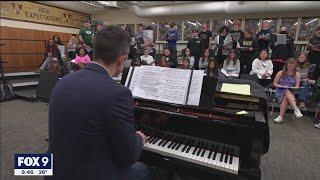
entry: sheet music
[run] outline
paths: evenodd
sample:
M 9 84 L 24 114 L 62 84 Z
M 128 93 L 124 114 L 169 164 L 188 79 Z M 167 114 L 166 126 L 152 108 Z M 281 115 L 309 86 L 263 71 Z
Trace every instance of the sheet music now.
M 250 86 L 249 84 L 234 84 L 226 83 L 222 83 L 221 92 L 225 92 L 237 94 L 244 95 L 251 95 Z
M 161 101 L 178 104 L 185 104 L 191 71 L 192 70 L 175 69 L 171 68 L 167 68 L 155 66 L 141 66 L 139 72 L 134 71 L 133 76 L 131 80 L 130 89 L 132 92 L 133 96 L 148 99 Z
M 126 79 L 125 83 L 125 87 L 128 87 L 129 89 L 128 85 L 131 74 L 133 68 L 132 65 L 129 69 Z
M 286 34 L 276 34 L 277 36 L 277 44 L 286 44 L 287 38 Z
M 128 87 L 128 82 L 130 77 L 129 75 L 131 74 L 133 67 L 130 67 L 130 69 L 128 73 L 128 75 L 126 81 L 126 85 L 125 83 L 126 87 L 127 87 L 133 92 L 134 89 L 141 75 L 140 73 L 140 69 L 141 67 L 136 66 L 133 73 L 130 84 L 130 87 Z
M 193 73 L 190 87 L 188 100 L 187 105 L 190 105 L 199 106 L 200 99 L 202 86 L 203 80 L 204 70 L 194 70 Z

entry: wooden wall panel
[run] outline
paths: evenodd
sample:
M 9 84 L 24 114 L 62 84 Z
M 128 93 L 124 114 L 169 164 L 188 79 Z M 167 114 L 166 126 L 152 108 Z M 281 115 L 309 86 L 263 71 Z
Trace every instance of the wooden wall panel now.
M 9 47 L 10 40 L 5 40 L 1 39 L 0 42 L 0 43 L 5 45 L 1 46 L 0 47 L 0 53 L 10 52 L 9 51 L 10 48 Z
M 21 61 L 22 60 L 21 66 L 22 65 L 24 67 L 32 67 L 36 66 L 36 61 L 35 63 L 36 55 L 37 54 L 23 54 L 22 57 Z
M 22 55 L 20 54 L 5 54 L 7 55 L 3 55 L 3 58 L 2 56 L 3 61 L 9 62 L 4 64 L 3 65 L 4 68 L 9 67 L 16 67 L 16 68 L 20 67 L 20 62 Z
M 45 51 L 45 41 L 34 41 L 34 46 L 35 52 L 40 53 L 44 53 Z
M 0 31 L 0 37 L 1 39 L 5 39 L 8 38 L 8 32 L 7 34 L 8 30 L 7 31 L 8 28 L 4 26 L 1 26 Z
M 9 27 L 7 29 L 7 33 L 8 37 L 6 38 L 11 39 L 21 39 L 21 33 L 22 29 Z
M 35 34 L 34 30 L 30 29 L 22 29 L 21 32 L 21 39 L 26 40 L 35 40 Z
M 48 40 L 45 38 L 44 31 L 36 30 L 35 30 L 34 31 L 34 40 Z
M 21 42 L 22 46 L 22 52 L 25 53 L 36 53 L 37 51 L 35 49 L 35 42 L 33 41 L 23 41 Z
M 53 35 L 57 34 L 63 42 L 65 46 L 66 46 L 71 36 L 71 33 L 50 32 L 48 31 L 35 30 L 16 28 L 1 26 L 0 37 L 0 42 L 6 45 L 0 47 L 0 54 L 3 61 L 7 61 L 9 63 L 4 65 L 4 72 L 14 72 L 33 71 L 39 68 L 42 63 L 44 59 L 45 45 L 45 41 L 52 39 Z
M 5 46 L 9 49 L 8 50 L 4 52 L 1 53 L 22 53 L 22 45 L 21 40 L 8 40 Z

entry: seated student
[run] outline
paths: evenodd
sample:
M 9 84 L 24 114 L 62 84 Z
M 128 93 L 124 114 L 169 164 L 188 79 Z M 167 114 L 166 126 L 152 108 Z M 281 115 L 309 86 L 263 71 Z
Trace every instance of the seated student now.
M 231 49 L 228 56 L 225 60 L 223 64 L 223 67 L 221 71 L 223 72 L 225 76 L 230 77 L 239 77 L 240 69 L 240 62 L 238 58 L 237 59 L 237 54 L 235 49 Z
M 190 63 L 189 58 L 185 58 L 187 57 L 183 58 L 182 64 L 180 68 L 181 69 L 192 69 L 190 67 Z
M 155 63 L 153 58 L 150 54 L 149 56 L 149 50 L 145 49 L 144 50 L 144 54 L 141 56 L 140 57 L 141 61 L 143 65 L 155 65 Z
M 168 63 L 170 67 L 174 68 L 178 67 L 178 65 L 177 58 L 174 56 L 172 56 L 170 50 L 168 48 L 164 48 L 163 52 L 163 56 L 165 56 Z
M 206 71 L 206 75 L 209 76 L 216 78 L 220 78 L 224 76 L 223 75 L 220 70 L 219 68 L 219 64 L 217 60 L 212 57 L 213 58 L 210 58 L 208 67 L 207 67 Z
M 73 35 L 71 36 L 69 41 L 67 45 L 67 49 L 68 53 L 70 59 L 73 60 L 76 56 L 76 52 L 78 44 L 78 41 L 75 34 L 71 34 Z
M 160 67 L 170 67 L 169 63 L 166 56 L 162 56 L 159 64 Z
M 203 54 L 201 58 L 200 57 L 198 66 L 200 70 L 202 70 L 207 69 L 209 60 L 210 58 L 210 50 L 208 49 L 206 49 Z
M 307 99 L 309 91 L 309 85 L 315 83 L 315 80 L 309 79 L 308 76 L 308 71 L 310 66 L 307 60 L 307 55 L 303 52 L 301 52 L 296 60 L 297 70 L 300 74 L 301 78 L 300 87 L 304 87 L 301 89 L 300 88 L 299 96 L 298 98 L 300 102 L 300 106 L 303 107 L 305 107 L 305 103 L 307 102 Z
M 252 69 L 250 73 L 250 75 L 252 75 L 257 76 L 259 84 L 260 84 L 263 86 L 265 86 L 272 82 L 271 78 L 273 71 L 273 66 L 272 61 L 267 57 L 269 57 L 268 52 L 266 49 L 262 49 L 260 53 L 260 58 L 256 58 L 253 62 L 252 65 Z
M 78 53 L 75 59 L 75 64 L 77 64 L 81 69 L 87 64 L 91 63 L 91 60 L 85 49 L 86 48 L 80 48 L 79 51 L 79 55 Z
M 186 58 L 188 58 L 190 63 L 190 68 L 193 68 L 194 67 L 195 59 L 192 55 L 191 57 L 191 52 L 189 48 L 185 48 L 184 51 L 183 56 L 182 54 L 183 59 Z
M 52 57 L 52 60 L 50 62 L 48 66 L 48 70 L 49 72 L 53 72 L 57 73 L 58 77 L 60 78 L 64 75 L 65 75 L 66 72 L 63 66 L 62 68 L 61 65 L 60 66 L 59 61 L 57 57 Z
M 253 59 L 254 59 L 256 55 L 259 48 L 258 42 L 254 39 L 253 35 L 253 31 L 250 29 L 244 31 L 244 39 L 241 39 L 239 42 L 241 48 L 240 49 L 240 73 L 243 74 L 248 74 L 251 72 Z
M 273 84 L 276 88 L 275 94 L 278 99 L 280 103 L 280 113 L 278 117 L 274 119 L 274 122 L 279 123 L 281 123 L 285 114 L 286 109 L 289 104 L 294 108 L 294 113 L 297 118 L 299 118 L 303 116 L 296 104 L 295 96 L 293 91 L 293 89 L 298 88 L 299 88 L 301 77 L 300 79 L 300 74 L 297 70 L 294 59 L 291 58 L 286 61 L 285 65 L 282 70 L 277 73 L 274 80 Z
M 141 61 L 140 57 L 136 57 L 132 62 L 131 65 L 134 66 L 141 66 L 142 65 L 142 61 Z
M 38 71 L 42 71 L 46 69 L 47 69 L 48 66 L 50 62 L 52 57 L 57 57 L 61 66 L 63 65 L 63 62 L 61 58 L 61 53 L 57 45 L 51 38 L 50 40 L 48 40 L 45 51 L 44 59 Z

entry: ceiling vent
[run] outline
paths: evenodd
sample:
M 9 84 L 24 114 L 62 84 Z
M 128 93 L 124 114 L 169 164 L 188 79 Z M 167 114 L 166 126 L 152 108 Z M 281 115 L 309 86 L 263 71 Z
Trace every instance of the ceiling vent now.
M 113 9 L 117 9 L 120 8 L 117 3 L 117 1 L 80 1 L 83 3 L 93 6 L 103 8 Z

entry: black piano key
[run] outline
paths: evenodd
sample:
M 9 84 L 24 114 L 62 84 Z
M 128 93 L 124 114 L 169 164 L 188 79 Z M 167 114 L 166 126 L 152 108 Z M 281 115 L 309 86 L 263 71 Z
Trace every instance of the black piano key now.
M 227 147 L 226 150 L 225 156 L 224 163 L 227 163 L 228 162 L 229 152 L 229 147 Z
M 177 137 L 178 136 L 176 136 L 172 138 L 171 142 L 168 146 L 168 148 L 171 148 L 175 142 L 175 141 Z
M 202 156 L 203 158 L 206 151 L 208 148 L 208 143 L 206 143 L 201 154 L 201 158 Z
M 158 145 L 159 146 L 160 146 L 165 142 L 168 137 L 167 133 L 166 135 L 161 138 L 162 139 Z
M 174 149 L 177 150 L 183 145 L 184 145 L 185 141 L 186 143 L 186 138 L 184 136 L 181 141 L 177 147 Z
M 219 150 L 219 147 L 218 143 L 215 147 L 213 155 L 213 157 L 211 157 L 215 160 L 217 156 L 217 154 Z
M 210 159 L 213 153 L 215 146 L 215 144 L 212 144 L 210 151 L 207 158 Z
M 178 143 L 175 143 L 172 148 L 172 149 L 177 150 L 179 149 L 177 148 L 182 142 L 183 138 L 184 137 L 180 136 L 177 142 Z
M 233 160 L 234 152 L 233 153 L 233 148 L 231 148 L 230 155 L 229 164 L 232 164 Z
M 152 144 L 155 144 L 162 140 L 165 136 L 164 134 L 159 134 L 156 139 L 152 141 Z
M 224 145 L 221 152 L 220 161 L 221 163 L 224 157 L 225 151 L 224 153 L 225 149 L 225 147 Z
M 179 136 L 176 142 L 175 143 L 171 148 L 171 149 L 175 149 L 181 142 L 182 138 L 182 136 Z
M 161 139 L 159 136 L 158 138 L 153 141 L 152 144 L 154 144 L 158 143 Z
M 176 140 L 172 146 L 171 145 L 171 149 L 175 149 L 175 148 L 179 143 L 182 137 L 180 136 L 178 136 Z
M 189 153 L 190 150 L 193 145 L 196 144 L 196 141 L 193 139 L 188 147 L 186 151 L 186 153 Z
M 186 138 L 186 141 L 183 145 L 182 152 L 185 152 L 188 147 L 188 146 L 191 141 L 191 139 L 190 138 Z
M 201 151 L 203 150 L 204 144 L 205 143 L 201 142 L 198 150 L 196 153 L 197 156 L 199 156 Z
M 162 144 L 162 147 L 165 147 L 169 142 L 170 141 L 173 139 L 173 135 L 169 135 L 171 136 Z
M 195 154 L 197 149 L 200 145 L 200 141 L 198 141 L 198 142 L 194 149 L 192 153 L 194 155 Z
M 189 144 L 191 141 L 191 139 L 187 139 L 186 144 L 185 142 L 184 146 L 181 151 L 183 152 L 187 149 Z

